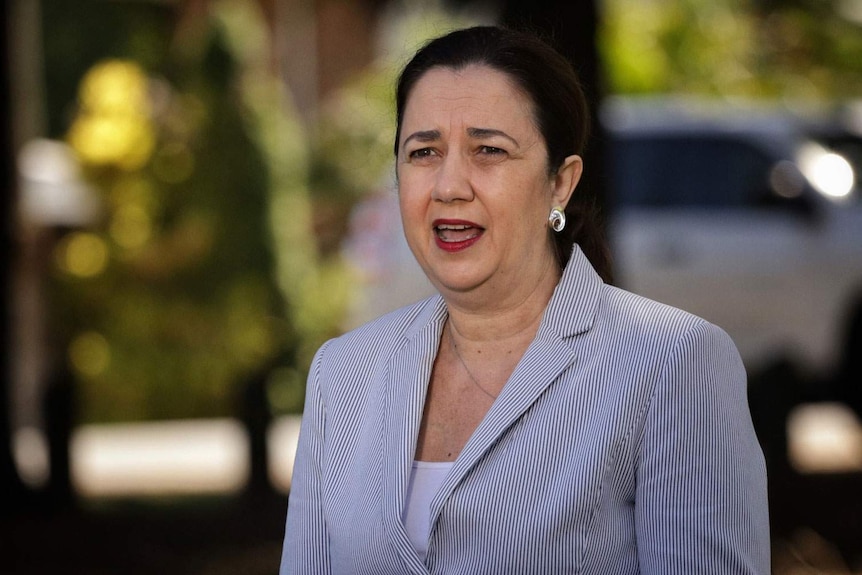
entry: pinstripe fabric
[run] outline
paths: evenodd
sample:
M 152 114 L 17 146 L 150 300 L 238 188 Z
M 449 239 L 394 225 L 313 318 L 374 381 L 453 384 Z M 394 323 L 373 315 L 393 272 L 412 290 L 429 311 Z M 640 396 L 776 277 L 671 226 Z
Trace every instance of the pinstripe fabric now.
M 760 574 L 769 572 L 769 534 L 764 463 L 748 414 L 745 375 L 735 347 L 724 332 L 699 318 L 603 284 L 577 247 L 534 339 L 500 395 L 459 456 L 431 506 L 432 529 L 425 563 L 415 555 L 401 522 L 401 513 L 429 378 L 447 311 L 441 298 L 434 297 L 392 313 L 322 346 L 312 365 L 288 511 L 281 574 L 569 574 Z

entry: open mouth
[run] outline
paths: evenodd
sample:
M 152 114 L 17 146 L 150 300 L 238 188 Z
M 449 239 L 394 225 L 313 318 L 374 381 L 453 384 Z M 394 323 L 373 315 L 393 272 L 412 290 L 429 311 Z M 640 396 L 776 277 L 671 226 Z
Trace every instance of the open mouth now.
M 439 239 L 446 243 L 456 243 L 468 241 L 478 237 L 483 232 L 482 228 L 468 224 L 439 224 L 435 226 L 435 231 Z
M 434 230 L 436 237 L 437 246 L 444 251 L 451 253 L 461 252 L 479 241 L 485 231 L 484 228 L 468 221 L 437 220 L 434 224 Z

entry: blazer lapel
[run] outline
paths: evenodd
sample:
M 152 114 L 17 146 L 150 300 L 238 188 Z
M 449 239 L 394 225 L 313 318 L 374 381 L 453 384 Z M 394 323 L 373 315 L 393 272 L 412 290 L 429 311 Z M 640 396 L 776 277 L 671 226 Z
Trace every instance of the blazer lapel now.
M 430 304 L 419 314 L 406 334 L 404 345 L 390 358 L 385 376 L 386 398 L 383 441 L 384 461 L 383 493 L 387 494 L 383 501 L 383 521 L 394 545 L 405 562 L 419 572 L 426 572 L 407 536 L 401 517 L 406 495 L 407 483 L 415 453 L 416 441 L 423 412 L 427 389 L 437 352 L 440 336 L 447 314 L 443 298 L 436 297 L 429 300 Z
M 593 323 L 603 283 L 579 248 L 575 246 L 571 259 L 549 304 L 537 334 L 495 402 L 458 457 L 452 470 L 431 505 L 431 522 L 435 522 L 444 503 L 451 493 L 496 442 L 529 408 L 558 377 L 578 359 L 571 337 L 589 330 Z
M 559 375 L 575 361 L 576 357 L 571 347 L 560 340 L 537 340 L 533 342 L 516 368 L 500 395 L 494 403 L 459 455 L 452 470 L 431 505 L 431 519 L 433 524 L 449 495 L 504 433 L 515 423 L 556 379 Z

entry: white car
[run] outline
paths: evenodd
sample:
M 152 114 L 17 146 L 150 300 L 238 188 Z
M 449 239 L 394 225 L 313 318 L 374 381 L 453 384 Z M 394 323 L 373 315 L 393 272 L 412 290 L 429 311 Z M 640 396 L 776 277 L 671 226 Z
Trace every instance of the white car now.
M 607 139 L 607 172 L 609 188 L 609 236 L 613 250 L 617 283 L 629 290 L 690 311 L 723 327 L 735 341 L 751 374 L 779 357 L 791 359 L 805 375 L 821 378 L 833 377 L 845 344 L 842 340 L 854 306 L 862 293 L 862 212 L 857 177 L 849 161 L 806 133 L 801 123 L 786 115 L 757 109 L 687 105 L 681 103 L 608 99 L 599 114 Z

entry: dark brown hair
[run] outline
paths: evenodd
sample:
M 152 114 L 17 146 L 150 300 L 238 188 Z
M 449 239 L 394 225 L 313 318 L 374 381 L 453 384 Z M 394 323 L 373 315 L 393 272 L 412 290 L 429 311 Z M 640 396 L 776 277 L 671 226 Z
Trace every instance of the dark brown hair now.
M 536 125 L 544 140 L 548 155 L 548 171 L 554 175 L 567 157 L 574 154 L 582 155 L 588 139 L 590 120 L 586 99 L 578 78 L 570 63 L 547 43 L 532 34 L 494 26 L 478 26 L 455 31 L 430 41 L 415 54 L 402 71 L 396 87 L 396 129 L 394 150 L 397 157 L 403 117 L 408 98 L 414 86 L 428 70 L 441 67 L 458 70 L 472 64 L 485 65 L 508 75 L 533 103 Z M 599 220 L 594 197 L 580 191 L 571 198 L 566 208 L 567 224 L 562 233 L 552 232 L 557 259 L 562 269 L 567 265 L 574 242 L 579 245 L 598 273 L 608 282 L 611 278 L 610 257 Z

